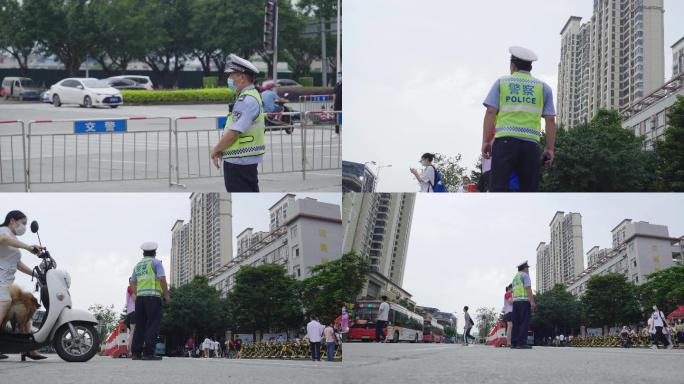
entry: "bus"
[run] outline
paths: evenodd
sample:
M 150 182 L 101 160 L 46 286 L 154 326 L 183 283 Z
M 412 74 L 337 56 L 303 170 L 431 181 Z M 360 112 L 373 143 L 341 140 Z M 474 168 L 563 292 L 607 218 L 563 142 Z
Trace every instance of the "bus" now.
M 423 327 L 424 321 L 423 317 L 412 312 L 400 305 L 395 303 L 390 303 L 390 308 L 387 323 L 383 330 L 383 341 L 392 342 L 398 342 L 402 341 L 413 342 L 418 342 L 423 340 Z M 377 300 L 364 300 L 356 303 L 353 319 L 351 323 L 348 338 L 351 341 L 376 341 L 375 334 L 375 322 L 381 301 Z
M 442 343 L 445 337 L 444 332 L 444 327 L 433 319 L 424 319 L 423 338 L 423 342 L 428 343 Z

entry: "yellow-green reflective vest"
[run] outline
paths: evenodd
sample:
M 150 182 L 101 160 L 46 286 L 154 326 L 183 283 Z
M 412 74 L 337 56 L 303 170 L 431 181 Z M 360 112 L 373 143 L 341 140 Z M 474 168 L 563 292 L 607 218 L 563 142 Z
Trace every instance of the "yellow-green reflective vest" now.
M 136 264 L 134 271 L 136 278 L 136 296 L 150 296 L 161 297 L 162 293 L 160 281 L 157 278 L 153 266 L 154 258 L 150 257 L 145 257 Z
M 525 72 L 516 72 L 509 76 L 500 79 L 500 91 L 499 110 L 497 116 L 495 138 L 512 137 L 540 142 L 541 132 L 541 119 L 544 105 L 543 94 L 543 83 Z
M 520 271 L 514 278 L 512 284 L 512 301 L 528 301 L 528 296 L 524 284 L 521 273 Z
M 259 116 L 252 122 L 252 126 L 245 133 L 240 133 L 237 139 L 234 143 L 223 151 L 223 159 L 256 156 L 265 154 L 265 115 L 263 109 L 261 96 L 255 88 L 244 90 L 238 95 L 238 103 L 241 97 L 254 97 L 257 101 L 260 107 Z M 224 129 L 224 134 L 232 122 L 232 115 L 228 115 Z

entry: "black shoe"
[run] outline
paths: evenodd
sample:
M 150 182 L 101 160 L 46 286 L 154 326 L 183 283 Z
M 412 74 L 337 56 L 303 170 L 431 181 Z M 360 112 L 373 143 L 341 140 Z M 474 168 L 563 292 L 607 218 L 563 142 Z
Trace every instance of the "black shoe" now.
M 139 354 L 133 353 L 131 356 L 131 360 L 141 360 L 141 355 Z
M 0 354 L 0 360 L 8 359 L 8 356 L 3 354 Z
M 517 347 L 519 349 L 532 349 L 532 346 L 526 345 L 522 345 Z
M 151 355 L 143 355 L 141 359 L 143 360 L 150 361 L 158 361 L 162 360 L 162 358 L 161 356 Z
M 32 360 L 40 360 L 47 359 L 47 357 L 42 355 L 38 354 L 33 355 L 28 353 L 23 353 L 21 356 L 21 361 L 26 361 L 26 358 L 28 358 Z

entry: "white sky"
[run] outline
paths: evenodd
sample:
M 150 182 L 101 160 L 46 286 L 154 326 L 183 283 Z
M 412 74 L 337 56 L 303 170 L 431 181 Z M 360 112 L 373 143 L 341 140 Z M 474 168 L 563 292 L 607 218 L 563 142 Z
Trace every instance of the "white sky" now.
M 681 214 L 684 203 L 684 194 L 554 194 L 500 195 L 424 194 L 418 196 L 413 217 L 403 288 L 410 292 L 418 305 L 436 307 L 445 312 L 457 312 L 462 326 L 462 307 L 468 305 L 473 313 L 478 307 L 493 307 L 499 312 L 503 303 L 504 287 L 512 281 L 517 265 L 526 260 L 530 262 L 533 288 L 536 288 L 536 248 L 540 241 L 550 242 L 549 225 L 556 211 L 582 213 L 584 255 L 593 246 L 610 247 L 612 243 L 611 230 L 625 218 L 669 226 L 670 237 L 684 236 L 684 218 Z
M 53 193 L 49 194 L 0 194 L 0 215 L 3 221 L 7 212 L 14 209 L 23 211 L 30 221 L 37 220 L 40 224 L 41 239 L 57 262 L 58 268 L 68 271 L 72 278 L 71 294 L 75 307 L 84 309 L 93 304 L 114 305 L 117 312 L 123 308 L 125 288 L 134 265 L 141 257 L 140 244 L 147 241 L 155 241 L 159 243 L 158 257 L 163 261 L 167 274 L 170 275 L 171 228 L 177 219 L 190 219 L 190 195 L 185 193 L 143 194 L 64 194 Z M 247 226 L 268 231 L 268 208 L 285 194 L 279 193 L 233 194 L 233 237 Z M 341 195 L 334 193 L 321 194 L 301 193 L 298 198 L 311 197 L 323 201 L 341 205 Z M 28 276 L 18 271 L 16 283 L 25 289 L 33 291 L 33 286 Z M 38 259 L 22 250 L 22 259 L 30 268 L 38 263 Z M 33 244 L 39 243 L 35 235 L 29 231 L 19 238 L 22 242 Z
M 520 45 L 533 49 L 540 58 L 533 68 L 533 75 L 545 81 L 553 88 L 556 102 L 557 72 L 560 55 L 560 31 L 570 16 L 582 16 L 584 21 L 591 19 L 593 0 L 536 0 L 518 1 L 494 0 L 464 1 L 442 0 L 408 1 L 375 0 L 373 1 L 345 1 L 344 75 L 345 79 L 345 115 L 343 159 L 361 163 L 373 161 L 393 166 L 381 170 L 378 190 L 391 192 L 416 191 L 417 185 L 408 168 L 415 167 L 421 154 L 427 152 L 464 155 L 462 164 L 470 169 L 474 167 L 480 152 L 484 109 L 481 104 L 494 81 L 509 71 L 509 46 Z M 665 0 L 665 75 L 669 78 L 672 73 L 672 55 L 670 46 L 684 35 L 684 0 Z

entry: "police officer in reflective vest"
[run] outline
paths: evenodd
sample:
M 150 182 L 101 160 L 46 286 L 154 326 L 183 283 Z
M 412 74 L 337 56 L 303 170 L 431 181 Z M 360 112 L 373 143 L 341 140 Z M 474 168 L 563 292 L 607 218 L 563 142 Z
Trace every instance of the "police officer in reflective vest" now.
M 520 349 L 528 349 L 532 347 L 527 345 L 527 339 L 531 316 L 531 313 L 536 307 L 531 286 L 531 280 L 529 276 L 529 266 L 526 260 L 517 267 L 518 271 L 512 282 L 512 298 L 513 304 L 512 319 L 511 348 Z
M 555 113 L 552 90 L 547 84 L 531 76 L 532 62 L 537 60 L 536 54 L 528 49 L 520 47 L 511 47 L 510 76 L 503 77 L 496 81 L 483 104 L 486 108 L 483 127 L 483 135 L 482 154 L 485 159 L 492 159 L 490 179 L 490 192 L 507 192 L 511 175 L 515 172 L 519 179 L 521 192 L 538 192 L 542 162 L 545 167 L 549 167 L 553 161 L 556 133 Z M 546 142 L 546 149 L 540 154 L 541 122 L 542 116 L 545 120 Z
M 254 78 L 260 71 L 250 62 L 235 55 L 230 55 L 230 61 L 227 66 L 226 72 L 228 76 L 227 84 L 236 96 L 236 100 L 231 109 L 225 125 L 222 138 L 212 149 L 211 156 L 214 166 L 220 168 L 219 163 L 222 159 L 225 185 L 227 192 L 259 192 L 258 179 L 258 164 L 262 162 L 265 151 L 265 116 L 261 96 L 254 86 Z
M 135 304 L 136 326 L 133 339 L 132 360 L 162 360 L 160 356 L 155 356 L 155 350 L 162 314 L 162 297 L 167 304 L 170 298 L 164 270 L 161 261 L 156 259 L 157 242 L 148 242 L 141 245 L 143 252 L 143 259 L 136 264 L 131 279 L 131 285 L 137 295 Z

